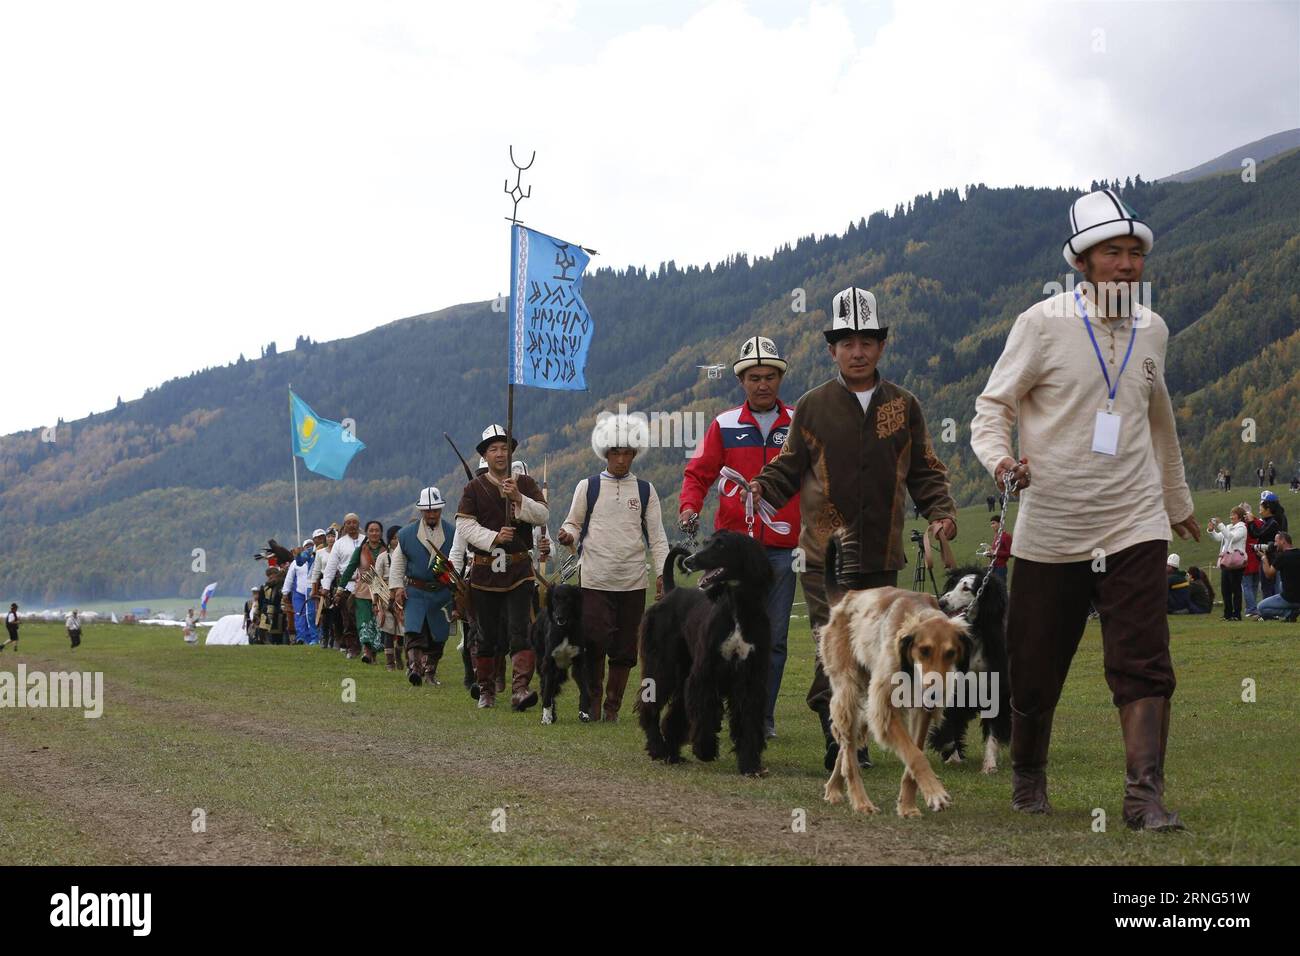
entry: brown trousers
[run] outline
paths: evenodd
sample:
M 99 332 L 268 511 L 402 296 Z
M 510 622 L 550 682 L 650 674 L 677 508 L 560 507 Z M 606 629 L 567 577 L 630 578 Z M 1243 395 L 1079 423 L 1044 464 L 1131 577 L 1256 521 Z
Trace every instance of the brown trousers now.
M 593 706 L 599 705 L 604 687 L 606 657 L 611 669 L 620 668 L 625 671 L 636 665 L 638 654 L 637 640 L 639 627 L 645 608 L 645 588 L 628 591 L 609 591 L 581 588 L 583 637 L 593 647 L 593 658 L 590 664 L 591 687 Z
M 491 591 L 474 588 L 473 598 L 479 637 L 475 653 L 479 657 L 494 657 L 529 650 L 528 635 L 533 618 L 533 598 L 536 586 L 535 581 L 529 580 L 508 591 Z
M 828 623 L 829 608 L 825 591 L 823 568 L 810 566 L 800 576 L 814 641 L 816 642 L 821 629 Z M 815 674 L 806 698 L 807 705 L 815 712 L 828 715 L 832 693 L 829 681 L 818 658 L 815 665 Z M 852 586 L 852 590 L 864 590 L 897 585 L 898 571 L 879 571 L 858 575 Z
M 1095 606 L 1101 621 L 1104 671 L 1116 708 L 1146 697 L 1171 697 L 1175 689 L 1166 606 L 1167 581 L 1166 570 L 1167 541 L 1146 541 L 1106 556 L 1105 572 L 1092 572 L 1091 561 L 1044 563 L 1017 558 L 1013 568 L 1008 617 L 1008 654 L 1012 710 L 1029 716 L 1055 708 L 1088 619 L 1090 605 Z

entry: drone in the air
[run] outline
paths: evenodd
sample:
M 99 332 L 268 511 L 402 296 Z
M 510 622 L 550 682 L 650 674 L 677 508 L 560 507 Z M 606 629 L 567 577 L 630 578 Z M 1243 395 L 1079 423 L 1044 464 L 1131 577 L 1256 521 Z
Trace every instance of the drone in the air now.
M 709 379 L 720 379 L 725 365 L 721 364 L 713 364 L 709 365 L 697 365 L 698 368 L 707 370 L 707 375 Z

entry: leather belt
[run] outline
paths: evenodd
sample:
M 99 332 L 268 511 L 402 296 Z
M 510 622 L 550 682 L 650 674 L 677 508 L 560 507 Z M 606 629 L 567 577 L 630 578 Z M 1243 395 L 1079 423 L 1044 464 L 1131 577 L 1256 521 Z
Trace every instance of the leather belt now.
M 521 562 L 532 558 L 531 551 L 522 551 L 524 552 L 513 553 L 508 555 L 510 564 L 517 564 Z M 474 554 L 473 559 L 474 565 L 479 566 L 491 565 L 495 559 L 490 555 L 482 555 Z

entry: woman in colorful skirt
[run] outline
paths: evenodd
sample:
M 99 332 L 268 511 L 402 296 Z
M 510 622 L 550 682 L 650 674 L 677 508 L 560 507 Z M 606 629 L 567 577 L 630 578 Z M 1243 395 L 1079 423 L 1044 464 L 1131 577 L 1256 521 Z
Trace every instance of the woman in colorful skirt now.
M 380 601 L 374 600 L 377 621 L 382 635 L 387 669 L 391 671 L 406 668 L 403 662 L 402 647 L 403 623 L 400 609 L 396 609 L 391 601 Z M 380 579 L 387 582 L 391 563 L 391 552 L 397 545 L 400 526 L 394 525 L 388 529 L 386 536 L 387 549 L 376 561 L 375 568 Z
M 369 581 L 379 557 L 387 553 L 383 540 L 383 527 L 380 521 L 372 520 L 365 525 L 365 537 L 361 545 L 357 547 L 340 579 L 338 586 L 344 587 L 355 578 L 357 587 L 354 596 L 355 617 L 358 639 L 362 647 L 362 661 L 367 664 L 373 663 L 379 650 L 385 645 L 374 612 L 374 598 Z

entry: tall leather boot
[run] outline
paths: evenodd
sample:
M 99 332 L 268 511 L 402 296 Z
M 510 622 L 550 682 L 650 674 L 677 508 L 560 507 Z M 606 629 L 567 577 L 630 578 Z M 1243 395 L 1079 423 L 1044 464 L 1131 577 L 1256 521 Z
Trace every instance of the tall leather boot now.
M 1126 704 L 1118 709 L 1125 744 L 1126 762 L 1125 794 L 1123 802 L 1123 815 L 1126 824 L 1132 829 L 1166 832 L 1186 829 L 1176 813 L 1166 809 L 1163 803 L 1164 781 L 1164 765 L 1171 705 L 1169 699 L 1161 697 L 1147 697 Z
M 512 660 L 513 669 L 511 706 L 513 711 L 523 711 L 537 703 L 538 695 L 536 691 L 528 688 L 536 667 L 536 657 L 532 650 L 522 650 L 514 653 Z
M 477 700 L 477 708 L 487 708 L 495 706 L 496 668 L 496 657 L 477 657 L 475 661 L 476 667 L 478 695 Z
M 616 722 L 630 673 L 631 667 L 624 665 L 616 665 L 611 662 L 609 666 L 608 677 L 606 684 L 603 708 L 603 720 L 609 722 Z
M 1032 715 L 1024 715 L 1012 708 L 1010 753 L 1012 765 L 1012 808 L 1019 811 L 1038 814 L 1050 813 L 1052 809 L 1048 800 L 1046 771 L 1054 708 Z
M 442 686 L 436 676 L 437 668 L 444 649 L 444 644 L 435 642 L 425 656 L 423 678 L 425 686 L 434 687 Z
M 507 658 L 505 654 L 500 654 L 495 659 L 495 666 L 494 670 L 495 678 L 495 692 L 499 694 L 504 693 L 506 684 Z
M 397 666 L 396 663 L 396 654 L 394 648 L 385 648 L 385 655 L 386 669 L 389 671 L 395 671 Z
M 393 649 L 395 657 L 395 661 L 398 668 L 405 668 L 403 650 L 403 645 L 404 639 L 399 636 L 395 636 L 393 643 Z
M 408 671 L 408 680 L 412 686 L 420 686 L 424 677 L 422 677 L 424 668 L 423 663 L 424 652 L 420 649 L 410 648 L 407 653 Z

